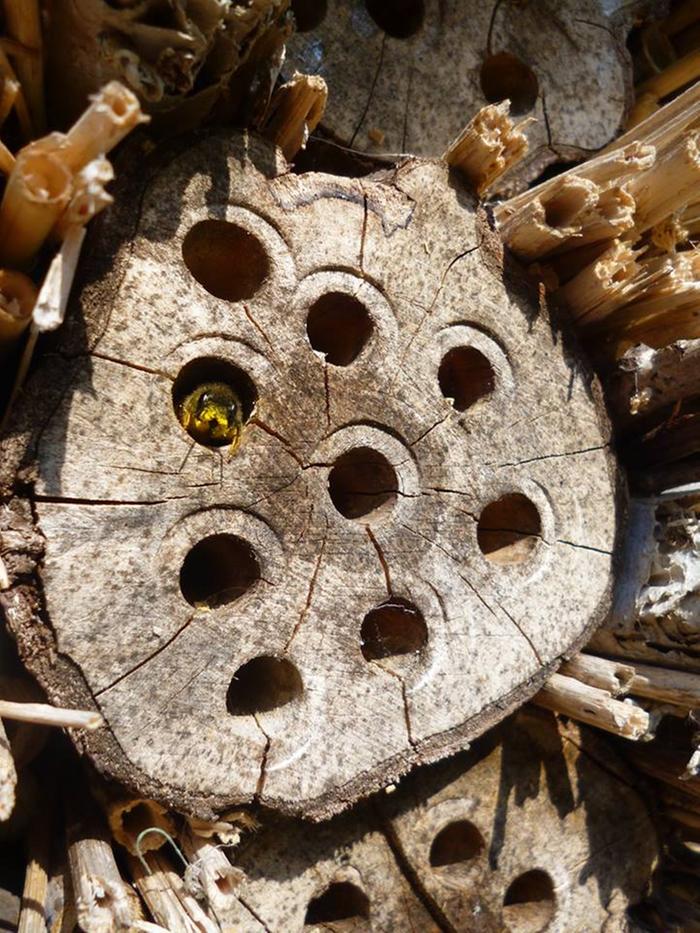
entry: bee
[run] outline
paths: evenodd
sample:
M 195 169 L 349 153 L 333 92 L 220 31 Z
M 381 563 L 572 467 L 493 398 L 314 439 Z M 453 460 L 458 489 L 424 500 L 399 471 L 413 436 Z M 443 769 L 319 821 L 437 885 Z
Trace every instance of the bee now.
M 243 424 L 243 407 L 238 395 L 229 384 L 221 382 L 202 383 L 184 397 L 179 406 L 179 419 L 186 431 L 198 442 L 204 445 L 219 447 L 229 445 L 232 454 L 240 443 Z

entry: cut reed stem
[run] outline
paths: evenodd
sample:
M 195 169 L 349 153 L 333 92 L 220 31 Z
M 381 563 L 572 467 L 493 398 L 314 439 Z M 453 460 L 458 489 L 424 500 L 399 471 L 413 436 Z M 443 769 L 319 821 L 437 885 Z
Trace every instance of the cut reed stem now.
M 328 92 L 326 83 L 321 77 L 295 73 L 291 79 L 276 90 L 272 97 L 262 125 L 262 133 L 281 149 L 287 161 L 291 162 L 299 150 L 305 147 L 309 136 L 317 126 L 324 113 Z
M 22 703 L 4 700 L 0 700 L 0 717 L 7 719 L 55 727 L 72 728 L 83 728 L 91 731 L 99 728 L 105 723 L 100 713 L 96 711 L 86 711 L 54 707 L 48 704 L 36 703 Z
M 648 712 L 630 701 L 621 701 L 614 698 L 606 691 L 581 682 L 571 677 L 555 673 L 533 699 L 535 704 L 625 738 L 637 741 L 651 736 L 651 720 Z
M 482 195 L 502 175 L 524 158 L 528 150 L 528 141 L 523 131 L 526 121 L 515 126 L 509 116 L 510 102 L 506 100 L 500 104 L 483 106 L 447 149 L 443 157 L 447 163 L 463 175 L 477 195 Z

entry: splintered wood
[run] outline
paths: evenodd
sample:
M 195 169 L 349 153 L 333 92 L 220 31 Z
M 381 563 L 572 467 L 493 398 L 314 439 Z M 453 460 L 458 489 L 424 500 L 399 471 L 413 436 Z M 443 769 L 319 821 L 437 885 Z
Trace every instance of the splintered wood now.
M 545 285 L 575 322 L 596 362 L 606 371 L 627 351 L 639 343 L 658 350 L 676 340 L 700 337 L 700 260 L 691 243 L 700 206 L 700 84 L 696 86 L 620 138 L 610 150 L 496 207 L 495 216 L 503 240 Z
M 481 107 L 510 100 L 513 116 L 534 118 L 523 127 L 531 154 L 512 174 L 521 183 L 536 178 L 548 163 L 580 158 L 612 141 L 628 111 L 631 68 L 624 41 L 638 3 L 624 3 L 614 14 L 606 13 L 593 0 L 549 0 L 536 4 L 448 0 L 439 4 L 378 2 L 356 3 L 351 0 L 332 0 L 312 5 L 308 16 L 298 11 L 309 6 L 293 2 L 298 32 L 289 39 L 283 73 L 290 75 L 296 70 L 323 75 L 332 91 L 322 125 L 332 138 L 357 150 L 439 156 Z
M 576 933 L 581 930 L 626 930 L 625 909 L 642 895 L 658 857 L 654 828 L 641 794 L 634 789 L 634 777 L 596 732 L 560 726 L 551 714 L 525 709 L 477 743 L 471 752 L 414 773 L 396 790 L 329 823 L 314 827 L 292 820 L 275 820 L 231 854 L 243 873 L 233 928 L 248 933 L 295 933 L 332 930 L 454 931 L 458 933 L 492 933 L 498 931 Z
M 153 170 L 138 157 L 87 261 L 81 308 L 65 322 L 60 353 L 46 357 L 27 387 L 1 457 L 10 495 L 14 463 L 38 464 L 30 494 L 45 552 L 35 571 L 51 628 L 36 613 L 27 574 L 1 598 L 24 659 L 55 703 L 100 708 L 107 727 L 75 738 L 103 770 L 148 797 L 203 814 L 246 800 L 319 819 L 397 778 L 412 766 L 456 751 L 534 693 L 559 662 L 583 643 L 608 610 L 618 505 L 617 476 L 596 383 L 546 315 L 503 278 L 497 240 L 443 162 L 406 159 L 390 173 L 359 179 L 292 173 L 272 147 L 244 136 L 210 135 Z M 9 530 L 28 504 L 19 495 L 4 518 Z M 19 558 L 4 548 L 11 577 Z

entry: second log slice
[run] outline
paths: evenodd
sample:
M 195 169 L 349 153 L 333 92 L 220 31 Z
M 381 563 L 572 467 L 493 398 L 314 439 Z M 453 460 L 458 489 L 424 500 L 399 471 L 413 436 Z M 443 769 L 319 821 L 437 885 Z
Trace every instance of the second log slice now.
M 440 161 L 408 159 L 382 175 L 362 179 L 290 174 L 272 149 L 247 137 L 210 135 L 132 179 L 94 241 L 82 291 L 56 352 L 47 354 L 26 391 L 4 453 L 7 464 L 23 460 L 7 515 L 20 516 L 31 505 L 34 545 L 39 535 L 45 553 L 28 577 L 26 564 L 3 606 L 24 658 L 55 702 L 98 706 L 107 726 L 80 741 L 101 769 L 154 798 L 202 813 L 252 799 L 287 812 L 322 818 L 421 763 L 458 749 L 533 693 L 566 653 L 578 647 L 607 611 L 618 520 L 617 476 L 597 387 L 546 314 L 505 281 L 497 240 L 467 193 L 457 187 Z

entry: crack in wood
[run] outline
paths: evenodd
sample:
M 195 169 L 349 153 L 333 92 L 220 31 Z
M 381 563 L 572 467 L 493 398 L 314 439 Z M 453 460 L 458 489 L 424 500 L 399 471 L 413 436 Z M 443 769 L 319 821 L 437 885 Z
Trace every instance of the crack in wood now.
M 372 530 L 368 524 L 365 528 L 367 535 L 375 550 L 384 576 L 388 597 L 393 595 L 389 566 L 382 549 Z
M 328 536 L 328 522 L 326 518 L 326 526 L 320 549 L 315 564 L 310 581 L 304 606 L 301 611 L 300 615 L 288 640 L 284 648 L 284 652 L 288 651 L 307 615 L 310 609 L 318 576 L 324 555 Z

